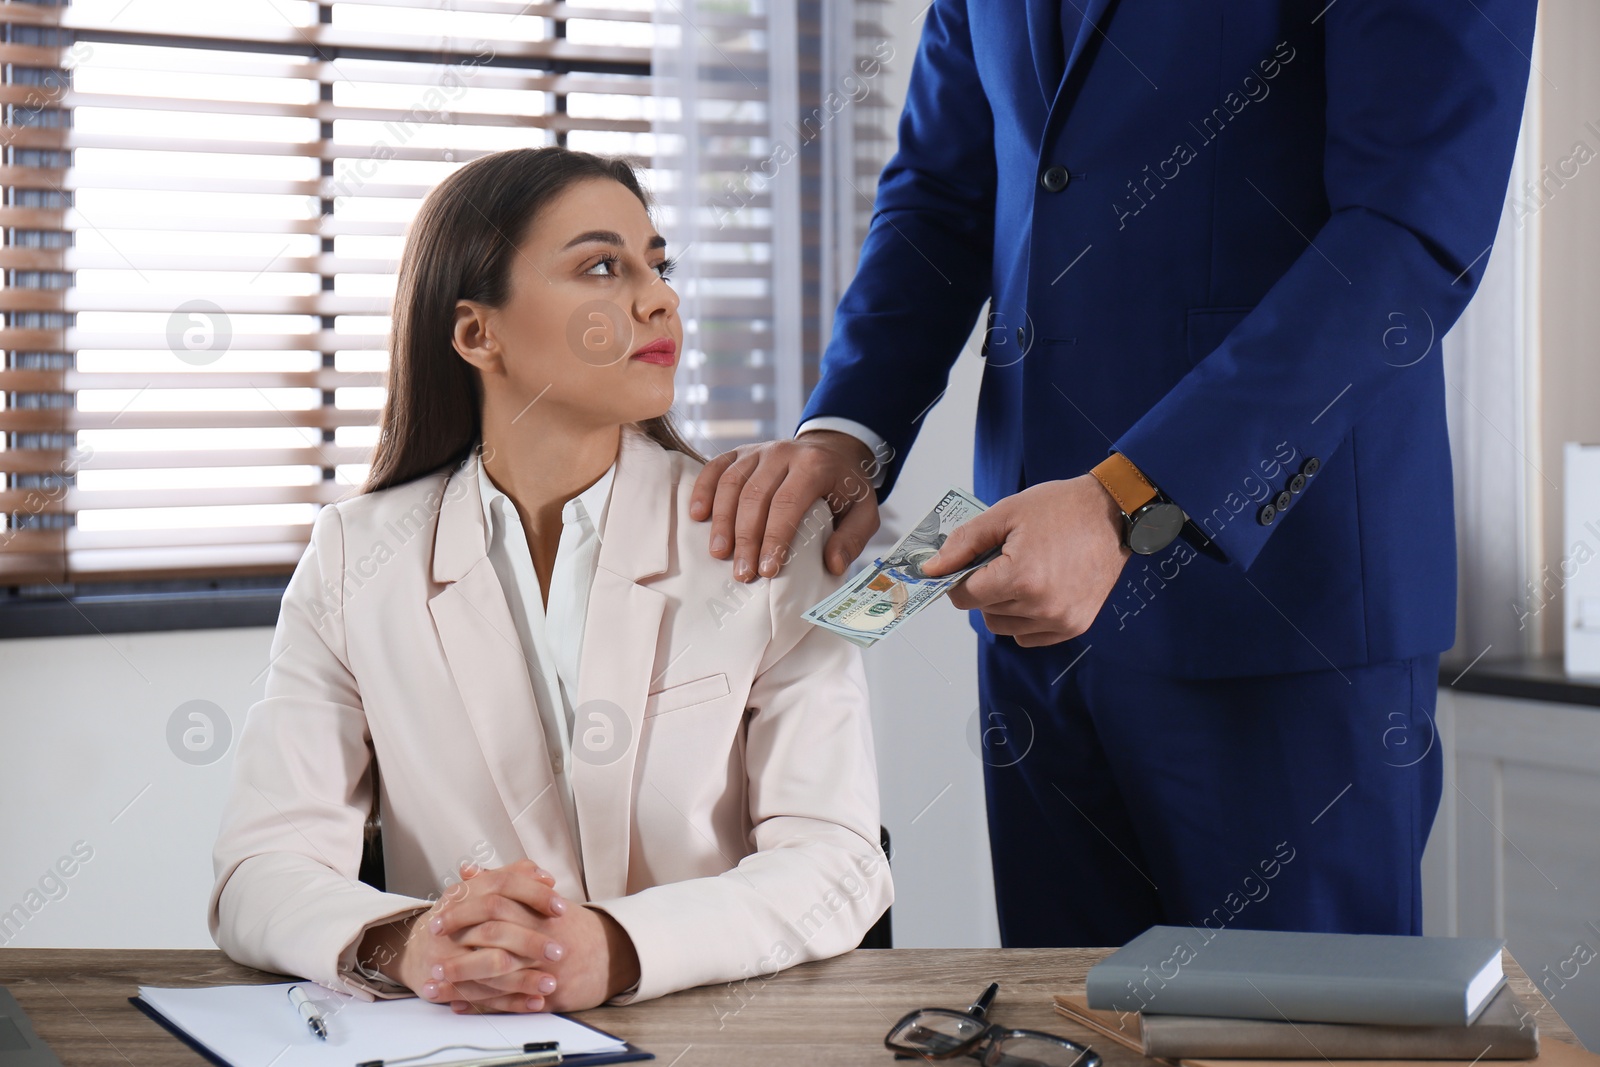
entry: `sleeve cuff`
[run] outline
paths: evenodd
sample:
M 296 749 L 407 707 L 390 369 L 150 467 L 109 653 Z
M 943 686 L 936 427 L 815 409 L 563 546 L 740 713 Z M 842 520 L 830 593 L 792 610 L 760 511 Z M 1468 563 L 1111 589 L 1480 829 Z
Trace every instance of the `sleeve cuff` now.
M 887 465 L 884 459 L 889 450 L 886 439 L 861 423 L 847 418 L 832 416 L 820 416 L 805 420 L 796 431 L 796 438 L 812 430 L 829 430 L 843 433 L 853 437 L 865 444 L 876 460 L 870 484 L 874 489 L 881 488 L 887 476 Z
M 432 906 L 430 902 L 418 900 L 420 906 L 382 916 L 366 923 L 340 952 L 336 967 L 338 982 L 337 988 L 361 999 L 392 999 L 414 996 L 415 992 L 403 983 L 385 974 L 379 969 L 362 965 L 358 958 L 360 947 L 367 933 L 375 927 L 413 916 L 425 911 Z
M 412 991 L 402 983 L 384 974 L 378 970 L 364 966 L 358 962 L 353 966 L 354 973 L 358 975 L 369 984 L 374 992 L 386 992 L 401 996 L 411 995 Z

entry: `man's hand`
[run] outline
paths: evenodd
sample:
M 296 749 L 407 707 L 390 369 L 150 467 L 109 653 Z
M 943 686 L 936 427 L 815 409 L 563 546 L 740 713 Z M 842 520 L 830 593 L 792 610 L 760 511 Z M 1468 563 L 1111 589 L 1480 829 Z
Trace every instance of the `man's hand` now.
M 1033 647 L 1058 643 L 1084 633 L 1094 621 L 1131 553 L 1122 543 L 1122 514 L 1112 497 L 1092 475 L 1038 484 L 1004 500 L 955 529 L 937 554 L 922 566 L 925 574 L 937 576 L 955 571 L 997 545 L 1004 545 L 1000 556 L 975 572 L 948 594 L 958 609 L 982 609 L 986 626 L 994 633 L 1013 636 L 1020 646 Z
M 734 558 L 734 576 L 739 582 L 775 576 L 790 554 L 790 547 L 804 517 L 817 499 L 826 499 L 836 522 L 823 553 L 826 565 L 833 574 L 841 576 L 879 527 L 877 499 L 871 484 L 879 463 L 865 443 L 840 431 L 812 430 L 790 441 L 776 441 L 744 446 L 712 459 L 698 476 L 691 496 L 690 515 L 698 521 L 711 520 L 710 554 L 719 559 Z

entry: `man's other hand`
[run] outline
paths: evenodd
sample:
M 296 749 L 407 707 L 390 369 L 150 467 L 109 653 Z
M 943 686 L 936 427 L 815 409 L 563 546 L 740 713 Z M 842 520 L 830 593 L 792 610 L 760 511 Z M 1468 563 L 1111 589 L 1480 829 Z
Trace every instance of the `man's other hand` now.
M 1112 497 L 1092 475 L 1042 483 L 1007 498 L 955 529 L 937 554 L 921 567 L 931 577 L 952 573 L 995 546 L 1003 546 L 1000 556 L 976 571 L 950 592 L 949 599 L 957 608 L 982 610 L 986 626 L 996 634 L 1010 635 L 1024 648 L 1054 644 L 1083 634 L 1096 618 L 1131 553 L 1122 543 L 1122 515 Z

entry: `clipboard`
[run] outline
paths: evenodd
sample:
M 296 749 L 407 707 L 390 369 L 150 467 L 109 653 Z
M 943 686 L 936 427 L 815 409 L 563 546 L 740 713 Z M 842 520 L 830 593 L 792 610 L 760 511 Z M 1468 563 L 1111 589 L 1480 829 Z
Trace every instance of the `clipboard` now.
M 499 1014 L 475 1017 L 509 1029 L 526 1030 L 538 1021 L 542 1030 L 596 1037 L 612 1047 L 602 1051 L 564 1053 L 562 1063 L 579 1067 L 655 1059 L 653 1054 L 598 1028 L 561 1015 L 531 1015 Z M 262 986 L 227 986 L 188 990 L 158 990 L 151 987 L 150 992 L 191 994 L 215 991 L 222 1000 L 234 1000 L 243 995 L 256 1008 L 275 998 L 283 998 L 283 1012 L 272 1017 L 272 1027 L 295 1040 L 316 1041 L 310 1038 L 298 1016 L 290 1010 L 284 991 L 295 985 L 312 985 L 297 982 Z M 176 1019 L 143 997 L 146 987 L 141 987 L 141 995 L 130 997 L 128 1001 L 216 1067 L 241 1067 L 241 1063 L 227 1058 L 223 1049 L 214 1048 L 183 1025 L 184 1011 L 174 1011 Z M 409 1056 L 421 1051 L 461 1041 L 460 1028 L 450 1025 L 463 1017 L 450 1013 L 440 1016 L 427 1044 L 406 1050 L 385 1049 L 378 1051 L 353 1045 L 336 1053 L 343 1067 L 352 1067 L 363 1060 Z M 501 1039 L 495 1043 L 507 1045 L 554 1035 L 521 1033 L 512 1039 Z M 365 1014 L 370 1015 L 375 1005 L 424 1003 L 408 998 L 365 1004 Z M 304 1045 L 305 1050 L 315 1049 L 324 1059 L 332 1060 L 330 1047 L 319 1043 Z M 452 1051 L 433 1056 L 432 1060 L 460 1058 L 474 1054 L 470 1051 Z M 327 998 L 344 998 L 348 996 L 317 987 Z M 203 1031 L 191 1013 L 188 1018 L 190 1025 Z M 337 1011 L 332 1017 L 334 1029 L 339 1025 Z M 427 1067 L 424 1062 L 404 1067 Z M 268 1054 L 285 1051 L 281 1045 Z M 481 1039 L 465 1043 L 489 1044 Z M 409 1015 L 417 1013 L 414 1007 L 407 1009 Z M 280 1039 L 276 1032 L 271 1039 L 275 1043 Z

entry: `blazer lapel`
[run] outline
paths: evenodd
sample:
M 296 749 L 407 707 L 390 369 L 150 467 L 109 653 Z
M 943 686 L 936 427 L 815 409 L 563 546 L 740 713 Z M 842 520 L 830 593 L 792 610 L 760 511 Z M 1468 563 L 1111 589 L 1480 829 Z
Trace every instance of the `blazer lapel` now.
M 447 481 L 435 537 L 432 580 L 445 585 L 428 603 L 454 680 L 496 788 L 528 857 L 548 868 L 564 860 L 570 870 L 578 870 L 577 855 L 555 783 L 529 671 L 504 592 L 487 553 L 487 539 L 477 481 L 476 454 Z
M 673 503 L 669 461 L 663 449 L 637 432 L 625 428 L 602 534 L 597 574 L 590 591 L 580 665 L 572 741 L 571 779 L 578 818 L 584 872 L 589 900 L 625 896 L 632 834 L 634 779 L 645 701 L 653 679 L 667 597 L 639 582 L 668 569 Z
M 1063 61 L 1061 41 L 1062 5 L 1074 0 L 1029 0 L 1026 11 L 1028 39 L 1043 103 L 1048 107 L 1054 98 L 1062 77 Z
M 1027 13 L 1029 40 L 1043 98 L 1048 108 L 1053 111 L 1058 102 L 1061 89 L 1106 14 L 1113 0 L 1031 0 Z M 1070 53 L 1062 60 L 1063 12 L 1069 5 L 1081 19 Z

